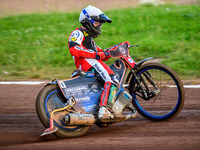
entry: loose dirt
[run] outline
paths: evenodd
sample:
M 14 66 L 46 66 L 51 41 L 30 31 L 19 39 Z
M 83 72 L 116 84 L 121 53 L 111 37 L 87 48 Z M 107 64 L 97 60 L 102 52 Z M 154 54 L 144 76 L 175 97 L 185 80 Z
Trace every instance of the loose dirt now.
M 105 129 L 101 129 L 94 125 L 86 136 L 74 138 L 60 139 L 52 135 L 46 140 L 40 140 L 38 137 L 45 129 L 38 118 L 35 109 L 35 104 L 36 96 L 44 85 L 0 85 L 0 149 L 4 150 L 9 149 L 19 150 L 22 149 L 78 149 L 76 150 L 85 149 L 89 150 L 92 149 L 128 149 L 153 150 L 157 149 L 162 150 L 184 150 L 188 149 L 193 150 L 200 150 L 200 89 L 185 89 L 186 95 L 185 104 L 182 110 L 178 116 L 172 120 L 167 122 L 152 122 L 144 118 L 139 115 L 137 118 L 122 122 Z M 72 0 L 25 0 L 0 0 L 0 17 L 16 14 L 36 13 L 40 12 L 45 13 L 58 11 L 63 12 L 81 11 L 87 5 L 93 5 L 103 10 L 130 7 L 134 7 L 138 5 L 138 0 L 108 0 L 110 1 L 102 0 Z M 196 4 L 198 0 L 166 0 L 167 2 L 171 2 L 177 4 Z
M 42 85 L 0 85 L 0 100 L 1 104 L 0 111 L 0 149 L 4 150 L 7 149 L 13 149 L 17 150 L 22 149 L 78 149 L 76 150 L 85 149 L 144 149 L 153 150 L 157 149 L 162 150 L 176 149 L 181 150 L 189 149 L 192 150 L 194 149 L 199 150 L 200 146 L 200 94 L 200 89 L 185 89 L 186 93 L 185 105 L 179 115 L 171 121 L 163 122 L 153 122 L 146 119 L 139 115 L 137 118 L 122 122 L 104 129 L 98 127 L 94 125 L 86 136 L 74 138 L 60 139 L 52 135 L 45 140 L 40 140 L 39 136 L 45 129 L 38 118 L 35 109 L 35 104 L 36 96 L 42 88 L 44 86 Z

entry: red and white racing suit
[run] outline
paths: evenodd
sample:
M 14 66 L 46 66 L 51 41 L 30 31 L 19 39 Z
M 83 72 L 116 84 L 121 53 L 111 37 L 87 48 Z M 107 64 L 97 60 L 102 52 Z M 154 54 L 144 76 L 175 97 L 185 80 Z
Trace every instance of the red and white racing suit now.
M 110 68 L 110 67 L 106 65 L 103 61 L 109 60 L 110 56 L 107 56 L 103 59 L 98 60 L 97 61 L 96 56 L 98 52 L 103 52 L 103 50 L 95 44 L 95 42 L 91 36 L 87 33 L 85 29 L 81 27 L 82 28 L 78 28 L 75 30 L 70 34 L 68 44 L 69 50 L 74 59 L 76 67 L 81 70 L 85 71 L 89 71 L 93 70 L 95 74 L 99 74 L 101 78 L 105 83 L 104 86 L 104 90 L 101 95 L 100 106 L 107 106 L 110 92 L 111 86 L 113 86 L 112 82 L 113 84 L 112 78 L 115 74 L 114 73 Z

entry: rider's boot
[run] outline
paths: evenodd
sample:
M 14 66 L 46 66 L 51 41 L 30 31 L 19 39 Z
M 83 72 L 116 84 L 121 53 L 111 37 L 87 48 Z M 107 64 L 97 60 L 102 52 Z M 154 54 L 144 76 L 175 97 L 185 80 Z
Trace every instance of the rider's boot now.
M 101 95 L 100 105 L 99 109 L 98 118 L 103 122 L 109 121 L 110 119 L 114 118 L 114 116 L 112 112 L 112 108 L 111 110 L 113 103 L 114 103 L 116 94 L 117 88 L 114 84 L 110 82 L 106 82 L 104 85 L 104 89 Z

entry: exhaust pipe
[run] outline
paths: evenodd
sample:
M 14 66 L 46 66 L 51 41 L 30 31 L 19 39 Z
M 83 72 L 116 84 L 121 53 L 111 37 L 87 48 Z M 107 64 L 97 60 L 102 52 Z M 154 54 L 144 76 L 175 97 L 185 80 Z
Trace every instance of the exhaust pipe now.
M 94 115 L 92 114 L 75 113 L 69 113 L 65 116 L 64 120 L 67 125 L 75 126 L 80 125 L 93 125 L 94 123 L 100 121 L 97 119 L 96 121 Z M 119 122 L 130 119 L 131 118 L 135 118 L 137 115 L 137 111 L 135 111 L 131 114 L 127 115 L 123 116 L 125 115 L 120 115 L 116 116 L 116 118 L 110 120 L 110 122 Z
M 139 112 L 135 111 L 131 114 L 126 115 L 126 118 L 123 120 L 127 120 L 132 118 L 136 118 L 138 114 L 138 113 Z
M 64 120 L 67 125 L 93 125 L 95 122 L 95 118 L 93 114 L 89 114 L 73 113 L 69 113 L 65 116 Z

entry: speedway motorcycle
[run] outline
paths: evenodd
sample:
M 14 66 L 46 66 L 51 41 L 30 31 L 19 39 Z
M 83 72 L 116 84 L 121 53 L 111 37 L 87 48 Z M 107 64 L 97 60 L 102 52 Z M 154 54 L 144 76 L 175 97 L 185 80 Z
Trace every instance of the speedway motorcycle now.
M 36 103 L 36 109 L 40 120 L 47 129 L 41 134 L 41 137 L 54 133 L 58 137 L 62 138 L 82 136 L 88 133 L 92 125 L 96 124 L 99 127 L 104 128 L 119 122 L 137 117 L 137 112 L 144 117 L 153 121 L 164 121 L 169 120 L 178 115 L 182 108 L 184 103 L 184 97 L 185 97 L 183 85 L 179 77 L 171 68 L 159 63 L 148 63 L 147 61 L 154 58 L 148 58 L 137 63 L 129 56 L 129 48 L 139 46 L 137 45 L 118 45 L 118 48 L 109 51 L 111 58 L 118 58 L 110 67 L 115 73 L 119 81 L 119 85 L 114 103 L 112 107 L 112 112 L 115 117 L 102 122 L 98 118 L 98 108 L 100 100 L 100 97 L 105 84 L 100 82 L 93 72 L 86 72 L 81 70 L 77 70 L 72 73 L 72 77 L 69 79 L 59 80 L 55 79 L 51 82 L 46 84 L 37 96 Z

